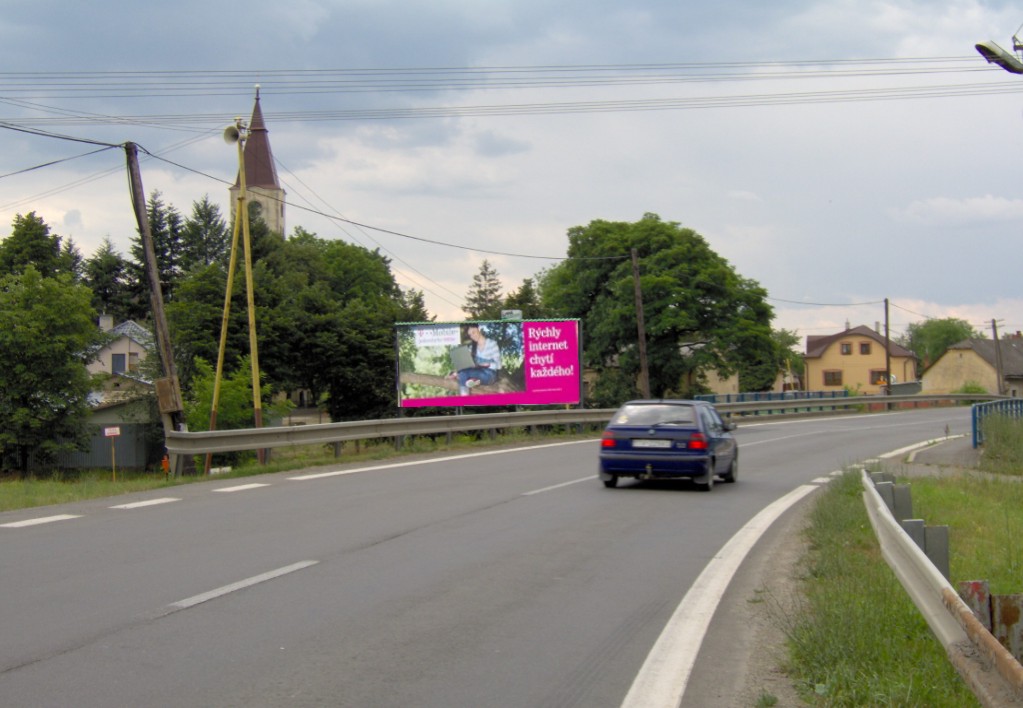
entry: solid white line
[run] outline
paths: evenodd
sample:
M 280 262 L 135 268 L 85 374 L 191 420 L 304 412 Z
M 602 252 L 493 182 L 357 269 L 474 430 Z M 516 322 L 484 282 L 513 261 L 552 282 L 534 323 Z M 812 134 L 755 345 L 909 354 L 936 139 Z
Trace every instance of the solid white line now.
M 444 457 L 378 465 L 367 467 L 339 470 L 289 477 L 288 480 L 302 481 L 360 473 L 364 472 L 390 469 L 427 464 L 447 462 L 485 456 L 506 454 L 567 445 L 584 444 L 593 444 L 598 440 L 595 438 L 586 440 L 561 442 L 548 444 L 462 454 Z
M 44 517 L 15 522 L 0 524 L 0 527 L 7 528 L 18 528 L 78 518 L 80 518 L 80 515 L 54 515 L 56 516 Z
M 171 604 L 170 607 L 177 609 L 186 609 L 233 592 L 292 573 L 317 564 L 319 561 L 309 560 L 297 563 L 271 571 L 194 596 Z
M 239 485 L 237 486 L 220 488 L 211 490 L 215 492 L 233 492 L 249 490 L 269 486 L 271 485 L 264 483 L 250 483 L 252 484 Z
M 570 481 L 523 493 L 522 496 L 530 496 L 576 484 L 582 482 L 587 482 L 597 478 L 594 474 L 590 476 Z
M 680 703 L 701 645 L 719 601 L 746 555 L 761 536 L 781 514 L 818 487 L 810 485 L 802 485 L 765 508 L 736 533 L 704 569 L 678 606 L 653 647 L 631 687 L 622 704 L 623 708 L 653 707 L 664 708 L 676 706 Z
M 108 508 L 115 509 L 133 509 L 174 502 L 181 501 L 181 498 L 159 498 L 149 500 L 112 506 Z

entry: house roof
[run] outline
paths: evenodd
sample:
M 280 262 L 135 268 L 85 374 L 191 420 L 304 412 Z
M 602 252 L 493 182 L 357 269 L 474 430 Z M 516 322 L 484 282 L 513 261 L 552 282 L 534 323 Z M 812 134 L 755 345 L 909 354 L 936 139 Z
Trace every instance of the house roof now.
M 832 335 L 808 335 L 807 340 L 807 350 L 804 358 L 820 358 L 832 344 L 852 336 L 863 336 L 871 339 L 883 347 L 885 343 L 885 337 L 869 327 L 861 325 Z M 892 356 L 903 357 L 916 357 L 913 352 L 889 340 L 889 352 Z
M 115 337 L 127 337 L 148 350 L 152 350 L 154 343 L 154 336 L 144 327 L 132 320 L 127 320 L 110 329 L 109 333 Z
M 997 352 L 1000 348 L 1002 363 L 1001 361 L 1003 377 L 1023 377 L 1023 339 L 1015 337 L 999 339 L 997 350 L 995 340 L 978 338 L 965 340 L 949 347 L 948 351 L 959 350 L 967 350 L 975 352 L 978 356 L 993 368 L 997 368 Z

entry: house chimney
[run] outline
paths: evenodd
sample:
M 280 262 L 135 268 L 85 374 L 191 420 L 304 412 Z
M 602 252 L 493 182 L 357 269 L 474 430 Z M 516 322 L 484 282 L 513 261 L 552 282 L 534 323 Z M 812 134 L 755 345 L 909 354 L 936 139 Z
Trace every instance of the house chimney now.
M 102 332 L 109 332 L 113 328 L 114 324 L 114 319 L 112 315 L 105 314 L 101 314 L 99 318 L 99 326 Z

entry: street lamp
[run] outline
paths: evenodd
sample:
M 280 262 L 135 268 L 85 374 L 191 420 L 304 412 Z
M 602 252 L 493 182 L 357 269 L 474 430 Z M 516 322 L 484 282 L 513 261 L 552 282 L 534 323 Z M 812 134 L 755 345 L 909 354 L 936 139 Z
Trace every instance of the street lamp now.
M 1023 74 L 1023 61 L 1017 56 L 1023 49 L 1023 45 L 1016 35 L 1012 35 L 1014 54 L 1007 51 L 993 41 L 984 41 L 975 45 L 976 50 L 990 63 L 997 64 L 1007 71 L 1016 74 Z

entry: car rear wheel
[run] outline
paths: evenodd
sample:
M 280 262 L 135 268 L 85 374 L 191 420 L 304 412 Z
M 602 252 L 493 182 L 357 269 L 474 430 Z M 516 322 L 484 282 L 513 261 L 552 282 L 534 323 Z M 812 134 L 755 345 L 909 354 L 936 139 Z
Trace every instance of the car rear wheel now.
M 694 480 L 698 487 L 702 491 L 708 492 L 713 489 L 715 476 L 714 472 L 715 466 L 714 462 L 711 461 L 707 463 L 705 474 L 699 477 Z
M 732 483 L 736 482 L 738 475 L 738 461 L 737 457 L 734 457 L 726 473 L 722 474 L 722 480 L 727 483 Z
M 606 488 L 616 488 L 618 481 L 618 476 L 611 476 L 611 477 L 603 480 L 603 483 Z

